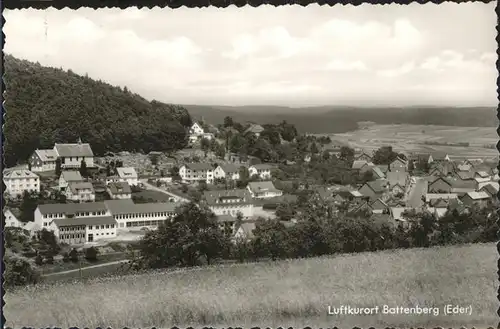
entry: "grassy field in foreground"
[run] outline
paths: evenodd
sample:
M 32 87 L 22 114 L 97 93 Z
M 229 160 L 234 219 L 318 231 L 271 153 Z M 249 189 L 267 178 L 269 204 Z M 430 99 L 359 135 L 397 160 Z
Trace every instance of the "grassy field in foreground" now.
M 135 275 L 92 280 L 85 283 L 68 283 L 34 286 L 6 293 L 4 313 L 8 326 L 57 327 L 153 327 L 165 328 L 208 325 L 217 326 L 310 326 L 315 327 L 324 326 L 345 328 L 374 326 L 421 327 L 441 326 L 446 327 L 475 326 L 479 328 L 493 326 L 498 320 L 496 313 L 498 302 L 496 295 L 498 284 L 496 272 L 498 255 L 494 243 L 439 248 L 403 250 L 267 263 L 248 264 L 187 270 L 179 272 Z M 385 305 L 392 306 L 435 306 L 441 309 L 440 316 L 422 315 L 398 315 L 327 316 L 327 306 L 375 307 Z M 472 315 L 446 316 L 441 313 L 445 304 L 472 305 Z

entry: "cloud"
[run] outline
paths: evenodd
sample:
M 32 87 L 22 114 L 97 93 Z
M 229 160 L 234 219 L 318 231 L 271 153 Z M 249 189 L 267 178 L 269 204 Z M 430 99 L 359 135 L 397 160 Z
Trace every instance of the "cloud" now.
M 457 104 L 474 101 L 480 104 L 496 102 L 496 43 L 490 36 L 495 31 L 494 16 L 484 4 L 477 4 L 477 21 L 473 28 L 457 34 L 455 30 L 466 20 L 471 23 L 472 4 L 464 7 L 443 5 L 437 6 L 386 6 L 383 11 L 374 6 L 352 6 L 327 8 L 318 6 L 277 8 L 273 7 L 182 10 L 128 8 L 124 10 L 117 9 L 43 10 L 5 10 L 6 52 L 21 58 L 39 62 L 43 65 L 59 67 L 128 88 L 148 98 L 177 103 L 234 104 L 262 104 L 272 100 L 274 104 L 297 105 L 305 101 L 309 104 L 371 104 L 373 99 L 390 103 L 394 101 L 413 103 L 426 99 Z

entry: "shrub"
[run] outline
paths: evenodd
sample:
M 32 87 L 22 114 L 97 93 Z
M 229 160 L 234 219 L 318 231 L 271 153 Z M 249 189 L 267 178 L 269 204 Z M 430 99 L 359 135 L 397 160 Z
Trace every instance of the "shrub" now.
M 5 267 L 4 276 L 4 283 L 6 287 L 19 286 L 35 283 L 39 282 L 40 278 L 39 272 L 30 264 L 26 258 L 21 257 L 13 255 L 5 255 L 4 260 Z
M 39 266 L 43 265 L 43 257 L 39 254 L 38 254 L 35 259 L 35 264 Z
M 85 256 L 86 260 L 91 261 L 97 261 L 98 251 L 95 247 L 92 247 L 85 249 Z
M 69 255 L 70 260 L 75 263 L 78 262 L 79 258 L 78 252 L 77 250 L 73 248 L 70 252 Z

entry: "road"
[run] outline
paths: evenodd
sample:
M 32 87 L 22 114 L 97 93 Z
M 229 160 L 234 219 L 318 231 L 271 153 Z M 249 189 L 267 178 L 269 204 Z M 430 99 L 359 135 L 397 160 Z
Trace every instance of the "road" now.
M 409 192 L 407 200 L 407 206 L 414 208 L 416 208 L 421 207 L 424 203 L 422 199 L 422 195 L 423 197 L 427 193 L 428 183 L 425 179 L 420 178 L 416 178 L 416 180 L 411 189 Z
M 125 259 L 126 260 L 120 260 L 111 262 L 103 263 L 95 265 L 83 267 L 81 269 L 82 271 L 94 268 L 109 266 L 117 264 L 124 263 L 130 261 Z M 76 272 L 80 271 L 79 267 L 78 269 L 75 269 L 58 272 L 53 273 L 43 274 L 42 277 L 65 274 L 69 273 Z
M 187 199 L 178 195 L 174 194 L 170 192 L 157 187 L 147 182 L 147 180 L 141 180 L 143 179 L 139 180 L 142 182 L 147 189 L 154 190 L 168 195 L 180 201 L 187 202 L 191 201 Z

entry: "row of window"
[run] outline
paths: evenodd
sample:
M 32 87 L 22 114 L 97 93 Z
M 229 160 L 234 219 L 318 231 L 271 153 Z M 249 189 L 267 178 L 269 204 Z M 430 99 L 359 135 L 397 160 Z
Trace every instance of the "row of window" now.
M 39 178 L 7 178 L 6 180 L 11 184 L 28 183 L 38 183 Z
M 126 227 L 135 227 L 152 226 L 156 226 L 163 222 L 165 220 L 153 220 L 149 221 L 140 221 L 128 222 L 126 223 Z
M 77 226 L 61 227 L 60 230 L 61 232 L 74 231 L 81 230 L 85 230 L 85 225 L 80 225 L 82 226 Z
M 63 234 L 58 237 L 62 240 L 69 239 L 74 239 L 85 238 L 85 234 Z
M 92 226 L 94 225 L 89 225 L 88 228 L 89 230 L 96 229 L 96 230 L 99 229 L 108 229 L 112 228 L 111 229 L 115 228 L 115 224 L 107 224 L 105 225 L 98 225 Z
M 102 216 L 106 215 L 106 211 L 94 211 L 92 212 L 77 212 L 75 213 L 75 217 L 79 217 L 98 216 Z M 43 218 L 63 218 L 65 214 L 63 213 L 52 213 L 50 214 L 45 214 L 44 213 Z
M 169 217 L 173 216 L 173 213 L 169 212 L 160 212 L 156 213 L 149 213 L 133 214 L 129 214 L 115 215 L 114 218 L 117 219 L 130 219 L 143 218 L 154 217 L 152 218 L 161 217 Z
M 234 198 L 236 199 L 218 199 L 217 198 L 216 203 L 234 203 L 243 202 L 245 201 L 244 197 L 243 199 L 239 198 Z

